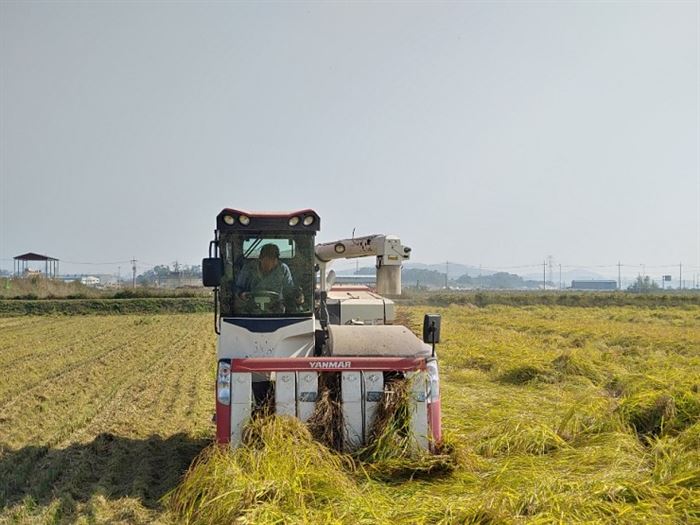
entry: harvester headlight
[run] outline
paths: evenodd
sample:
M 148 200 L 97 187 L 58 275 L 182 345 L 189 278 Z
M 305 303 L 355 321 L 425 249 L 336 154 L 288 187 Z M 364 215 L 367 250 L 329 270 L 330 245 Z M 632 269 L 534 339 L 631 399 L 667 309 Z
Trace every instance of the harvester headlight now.
M 437 362 L 435 359 L 428 359 L 426 367 L 429 384 L 429 398 L 430 402 L 435 402 L 439 401 L 440 397 L 439 382 L 439 376 Z
M 344 244 L 342 243 L 337 243 L 334 245 L 334 249 L 335 253 L 340 254 L 344 253 L 346 250 L 346 248 Z
M 248 216 L 244 215 L 240 215 L 239 218 L 238 217 L 240 223 L 244 226 L 245 226 L 249 225 L 250 221 L 250 219 Z
M 225 223 L 229 225 L 233 225 L 235 221 L 235 219 L 233 216 L 229 215 L 224 215 L 223 219 Z
M 219 361 L 217 373 L 217 401 L 224 405 L 229 405 L 231 400 L 231 367 L 229 363 Z
M 288 222 L 289 226 L 295 226 L 300 222 L 300 218 L 298 216 L 294 216 L 290 218 Z
M 310 226 L 315 221 L 314 216 L 310 215 L 308 215 L 304 218 L 303 222 L 304 226 Z

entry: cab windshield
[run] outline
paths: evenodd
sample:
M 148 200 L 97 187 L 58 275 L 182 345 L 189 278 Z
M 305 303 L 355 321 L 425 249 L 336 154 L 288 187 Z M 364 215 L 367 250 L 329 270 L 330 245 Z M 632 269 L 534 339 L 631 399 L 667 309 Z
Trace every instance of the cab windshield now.
M 314 261 L 313 235 L 297 235 L 291 236 L 287 233 L 274 234 L 269 232 L 244 234 L 238 232 L 229 234 L 221 234 L 219 247 L 224 266 L 224 272 L 220 289 L 221 314 L 225 316 L 278 317 L 311 315 L 313 305 Z

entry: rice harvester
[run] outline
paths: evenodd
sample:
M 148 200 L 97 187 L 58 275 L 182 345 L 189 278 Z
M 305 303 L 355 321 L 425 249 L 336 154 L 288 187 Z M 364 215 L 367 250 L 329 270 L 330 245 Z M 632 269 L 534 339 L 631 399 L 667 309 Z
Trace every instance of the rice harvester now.
M 209 246 L 209 255 L 202 263 L 204 285 L 214 288 L 215 312 L 214 330 L 218 333 L 215 416 L 217 442 L 235 447 L 241 443 L 245 424 L 264 401 L 278 414 L 290 415 L 306 422 L 314 412 L 324 374 L 335 374 L 339 388 L 339 402 L 342 406 L 343 450 L 354 450 L 368 444 L 375 415 L 393 379 L 400 377 L 410 379 L 411 433 L 419 447 L 431 450 L 441 442 L 441 416 L 438 367 L 434 349 L 440 334 L 440 316 L 428 314 L 424 320 L 423 341 L 406 327 L 395 324 L 394 303 L 388 296 L 401 295 L 401 264 L 409 259 L 411 251 L 396 235 L 374 235 L 315 244 L 315 237 L 320 228 L 320 217 L 311 208 L 289 212 L 252 212 L 226 208 L 217 215 L 215 235 Z M 334 286 L 335 272 L 327 269 L 334 260 L 367 256 L 376 257 L 376 291 L 366 286 Z

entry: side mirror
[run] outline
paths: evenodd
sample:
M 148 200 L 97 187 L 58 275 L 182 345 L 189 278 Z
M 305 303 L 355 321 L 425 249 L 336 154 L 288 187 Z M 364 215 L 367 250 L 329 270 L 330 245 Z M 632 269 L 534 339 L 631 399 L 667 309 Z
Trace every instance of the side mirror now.
M 433 345 L 440 342 L 440 332 L 441 316 L 438 314 L 425 314 L 423 326 L 423 343 L 433 344 Z
M 223 274 L 223 263 L 221 258 L 204 258 L 202 261 L 202 271 L 203 285 L 206 287 L 217 287 L 220 285 Z
M 336 280 L 336 274 L 335 272 L 332 268 L 328 273 L 326 278 L 327 288 L 330 289 L 334 284 Z

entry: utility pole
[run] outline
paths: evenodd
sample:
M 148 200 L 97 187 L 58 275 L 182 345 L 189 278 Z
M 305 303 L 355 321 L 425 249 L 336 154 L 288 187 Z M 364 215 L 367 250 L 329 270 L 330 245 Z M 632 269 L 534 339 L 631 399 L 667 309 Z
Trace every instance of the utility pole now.
M 135 288 L 136 268 L 136 265 L 137 261 L 135 258 L 131 258 L 133 259 L 130 261 L 132 265 L 132 288 Z
M 121 286 L 120 285 L 120 266 L 118 266 L 117 284 L 117 287 Z
M 552 285 L 553 283 L 553 256 L 549 255 L 547 259 L 549 274 L 549 281 Z
M 618 270 L 618 290 L 621 290 L 621 264 L 619 260 L 617 264 Z
M 562 290 L 562 266 L 560 262 L 559 265 L 559 290 Z
M 543 263 L 543 289 L 546 290 L 546 269 L 547 263 L 546 259 Z
M 445 288 L 447 291 L 448 287 L 448 279 L 449 265 L 449 261 L 446 261 L 445 283 Z
M 682 272 L 682 263 L 679 263 L 679 289 L 681 290 L 683 289 Z

